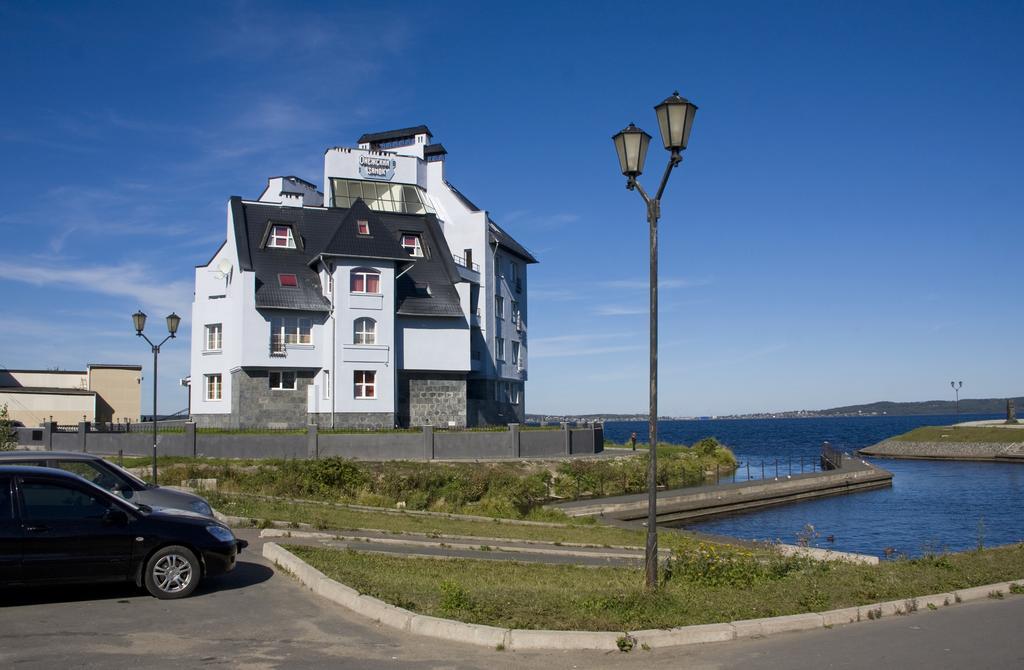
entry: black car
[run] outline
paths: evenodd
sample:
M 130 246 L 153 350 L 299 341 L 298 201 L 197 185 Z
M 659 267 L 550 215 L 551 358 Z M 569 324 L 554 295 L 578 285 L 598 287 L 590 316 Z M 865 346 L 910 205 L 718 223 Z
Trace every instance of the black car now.
M 171 599 L 189 596 L 203 578 L 234 570 L 237 553 L 248 544 L 235 538 L 230 528 L 212 519 L 188 511 L 136 505 L 122 499 L 72 473 L 57 469 L 26 466 L 0 466 L 0 586 L 19 584 L 45 584 L 111 581 L 133 581 L 157 598 Z

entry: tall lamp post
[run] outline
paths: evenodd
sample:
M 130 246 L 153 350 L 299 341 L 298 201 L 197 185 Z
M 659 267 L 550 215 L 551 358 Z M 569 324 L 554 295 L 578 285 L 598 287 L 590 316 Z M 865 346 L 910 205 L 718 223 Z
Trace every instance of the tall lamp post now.
M 140 309 L 132 317 L 137 336 L 142 337 L 151 347 L 153 355 L 153 404 L 152 423 L 153 433 L 152 456 L 152 472 L 153 484 L 157 484 L 158 473 L 157 468 L 157 364 L 161 346 L 169 339 L 175 338 L 180 322 L 180 317 L 173 312 L 165 318 L 169 335 L 158 344 L 154 344 L 143 332 L 147 317 Z
M 955 390 L 956 406 L 956 412 L 957 420 L 959 420 L 959 414 L 960 416 L 959 407 L 959 391 L 963 385 L 962 381 L 957 382 L 951 381 L 951 387 Z
M 617 152 L 622 174 L 627 177 L 626 189 L 638 191 L 646 206 L 650 246 L 650 330 L 649 413 L 649 463 L 647 476 L 648 498 L 648 512 L 645 563 L 646 585 L 648 589 L 656 589 L 658 580 L 658 547 L 656 517 L 656 498 L 657 394 L 658 289 L 657 278 L 658 257 L 657 240 L 657 226 L 660 215 L 660 202 L 670 174 L 682 162 L 682 152 L 686 149 L 697 106 L 675 93 L 655 107 L 656 113 L 664 147 L 671 153 L 657 192 L 652 199 L 637 180 L 642 173 L 651 136 L 631 123 L 612 138 Z

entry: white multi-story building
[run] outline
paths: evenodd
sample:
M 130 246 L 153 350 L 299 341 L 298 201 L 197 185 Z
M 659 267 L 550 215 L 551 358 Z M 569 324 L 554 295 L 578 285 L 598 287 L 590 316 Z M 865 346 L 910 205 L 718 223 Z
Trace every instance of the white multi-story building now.
M 197 267 L 192 319 L 191 414 L 198 425 L 235 428 L 300 426 L 312 421 L 323 427 L 460 426 L 523 421 L 527 373 L 527 266 L 537 259 L 445 179 L 444 146 L 432 142 L 428 128 L 421 126 L 361 136 L 357 148 L 334 147 L 325 152 L 323 194 L 313 184 L 295 177 L 272 177 L 257 201 L 233 197 L 228 202 L 226 239 L 207 264 Z

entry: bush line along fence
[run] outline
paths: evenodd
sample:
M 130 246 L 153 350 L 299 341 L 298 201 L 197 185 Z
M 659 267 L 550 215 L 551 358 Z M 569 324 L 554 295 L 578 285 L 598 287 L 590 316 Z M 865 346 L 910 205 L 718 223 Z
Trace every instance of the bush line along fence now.
M 157 450 L 159 456 L 230 458 L 316 459 L 326 457 L 339 457 L 360 460 L 440 460 L 520 458 L 551 458 L 598 453 L 604 450 L 603 424 L 579 426 L 564 423 L 548 430 L 522 430 L 518 424 L 511 424 L 503 431 L 443 430 L 424 425 L 421 430 L 348 432 L 321 431 L 314 425 L 308 425 L 305 431 L 227 432 L 205 432 L 193 423 L 183 421 L 158 423 Z M 107 431 L 82 421 L 75 432 L 62 431 L 56 423 L 45 423 L 37 428 L 17 428 L 19 447 L 56 451 L 86 452 L 105 455 L 147 456 L 152 453 L 152 431 L 139 423 L 130 430 Z

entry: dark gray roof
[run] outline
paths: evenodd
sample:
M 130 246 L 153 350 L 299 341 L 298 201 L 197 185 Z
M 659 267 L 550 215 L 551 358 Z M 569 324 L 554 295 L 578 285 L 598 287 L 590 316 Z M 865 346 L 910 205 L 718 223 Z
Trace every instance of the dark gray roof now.
M 416 258 L 412 267 L 397 279 L 396 288 L 399 315 L 412 316 L 462 317 L 463 313 L 458 293 L 454 285 L 461 280 L 444 237 L 434 214 L 421 217 L 405 217 L 401 220 L 392 222 L 398 234 L 419 234 L 424 248 L 424 257 Z
M 88 363 L 88 369 L 113 369 L 136 370 L 141 370 L 143 366 L 134 364 L 118 364 L 96 363 Z
M 256 306 L 260 308 L 328 312 L 331 304 L 323 294 L 319 274 L 312 266 L 321 255 L 394 261 L 402 274 L 398 279 L 396 289 L 397 312 L 401 315 L 459 317 L 464 316 L 454 284 L 461 280 L 437 221 L 433 215 L 409 215 L 373 211 L 360 199 L 350 208 L 291 207 L 269 203 L 239 202 L 235 223 L 239 259 L 250 258 L 250 266 L 241 268 L 256 272 Z M 299 249 L 262 248 L 269 228 L 273 224 L 290 224 Z M 425 257 L 412 259 L 400 244 L 401 234 L 419 234 L 425 249 Z M 296 289 L 279 286 L 278 274 L 295 274 L 299 285 Z M 369 221 L 370 235 L 358 235 L 356 222 L 361 219 Z
M 358 144 L 369 143 L 378 143 L 412 137 L 418 134 L 426 134 L 429 136 L 433 135 L 424 124 L 418 126 L 405 128 L 401 129 L 363 134 L 357 141 Z
M 528 263 L 537 263 L 538 261 L 530 252 L 513 238 L 497 224 L 488 218 L 488 222 L 490 230 L 490 239 L 491 243 L 495 244 L 520 257 Z
M 435 144 L 429 144 L 424 147 L 424 157 L 427 157 L 437 155 L 444 155 L 448 153 L 441 143 L 437 143 Z
M 509 234 L 488 217 L 489 231 L 489 238 L 491 243 L 501 246 L 512 253 L 524 259 L 529 263 L 537 263 L 538 261 L 527 249 L 520 244 Z M 460 201 L 469 209 L 474 212 L 482 211 L 475 204 L 452 184 L 445 179 L 445 184 Z
M 406 263 L 411 259 L 390 228 L 383 223 L 379 215 L 368 207 L 362 199 L 357 199 L 349 210 L 334 210 L 346 213 L 335 226 L 334 235 L 317 253 L 326 255 L 393 260 Z M 357 220 L 367 220 L 371 234 L 365 235 L 358 234 Z

